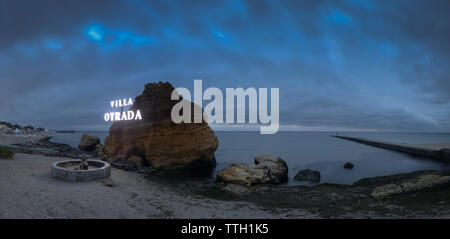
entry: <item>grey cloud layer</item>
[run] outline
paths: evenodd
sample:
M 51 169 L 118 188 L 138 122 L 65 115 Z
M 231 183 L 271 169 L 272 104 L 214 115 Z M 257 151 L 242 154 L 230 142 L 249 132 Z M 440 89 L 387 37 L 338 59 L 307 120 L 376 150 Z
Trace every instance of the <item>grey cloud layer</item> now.
M 143 90 L 143 85 L 150 81 L 168 80 L 178 87 L 191 87 L 195 78 L 203 78 L 205 87 L 279 87 L 281 94 L 281 123 L 286 124 L 413 130 L 450 130 L 450 83 L 449 77 L 450 2 L 433 0 L 364 1 L 172 1 L 15 1 L 0 0 L 0 81 L 5 87 L 0 88 L 0 120 L 9 120 L 11 104 L 16 110 L 16 119 L 26 123 L 56 128 L 88 128 L 107 127 L 102 121 L 102 114 L 108 110 L 106 102 L 117 97 L 135 96 Z M 94 42 L 84 34 L 89 24 L 99 24 L 110 34 L 101 42 Z M 151 44 L 138 45 L 133 41 L 113 42 L 123 32 L 155 39 Z

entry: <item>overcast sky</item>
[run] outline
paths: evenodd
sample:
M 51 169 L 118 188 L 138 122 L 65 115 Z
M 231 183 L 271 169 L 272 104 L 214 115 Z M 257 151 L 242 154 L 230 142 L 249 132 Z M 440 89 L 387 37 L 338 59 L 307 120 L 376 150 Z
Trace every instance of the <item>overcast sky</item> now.
M 143 90 L 146 82 L 169 81 L 176 87 L 192 88 L 194 79 L 203 79 L 204 87 L 256 87 L 280 87 L 280 124 L 302 129 L 326 127 L 331 128 L 425 131 L 450 131 L 450 0 L 397 0 L 287 1 L 240 0 L 220 1 L 97 1 L 61 1 L 0 0 L 0 119 L 56 129 L 108 129 L 102 115 L 109 110 L 108 102 L 113 99 L 138 96 Z

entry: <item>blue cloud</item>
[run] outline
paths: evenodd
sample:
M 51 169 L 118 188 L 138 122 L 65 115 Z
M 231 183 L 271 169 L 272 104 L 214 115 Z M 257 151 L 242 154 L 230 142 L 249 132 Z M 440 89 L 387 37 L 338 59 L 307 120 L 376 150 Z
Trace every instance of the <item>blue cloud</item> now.
M 450 1 L 437 1 L 433 4 L 418 0 L 391 1 L 389 5 L 370 0 L 314 1 L 243 1 L 239 0 L 202 2 L 190 1 L 135 1 L 113 2 L 107 7 L 94 1 L 44 4 L 40 1 L 33 7 L 45 9 L 24 14 L 22 5 L 8 9 L 12 13 L 0 16 L 10 23 L 0 29 L 0 46 L 4 54 L 0 54 L 0 78 L 9 88 L 0 88 L 0 101 L 21 100 L 13 96 L 25 95 L 24 91 L 35 91 L 41 87 L 43 97 L 61 92 L 61 100 L 54 101 L 68 103 L 51 108 L 56 112 L 69 115 L 78 124 L 79 118 L 72 109 L 78 107 L 89 119 L 98 117 L 87 112 L 97 112 L 97 108 L 78 103 L 79 91 L 91 100 L 106 99 L 119 94 L 136 95 L 142 91 L 142 86 L 149 81 L 168 80 L 178 87 L 190 87 L 194 78 L 203 78 L 207 87 L 278 87 L 282 93 L 280 101 L 282 123 L 309 123 L 319 125 L 357 125 L 380 128 L 405 126 L 414 129 L 431 129 L 433 122 L 445 129 L 450 129 L 450 97 L 448 31 L 450 22 L 447 11 Z M 63 122 L 57 117 L 48 113 L 46 120 Z M 60 9 L 67 9 L 66 5 L 72 6 L 73 14 L 67 14 Z M 23 108 L 23 112 L 31 111 L 35 105 Z M 22 87 L 17 84 L 31 85 L 34 87 Z M 408 110 L 399 110 L 400 105 Z
M 127 45 L 134 47 L 138 47 L 150 44 L 156 43 L 156 39 L 148 36 L 136 34 L 131 31 L 127 30 L 116 30 L 104 27 L 103 25 L 97 24 L 92 24 L 87 27 L 84 32 L 86 37 L 91 40 L 95 42 L 99 43 L 105 48 L 110 48 L 118 46 Z
M 222 32 L 215 30 L 213 32 L 216 37 L 224 39 L 222 38 L 225 38 L 225 36 Z
M 327 16 L 327 20 L 330 22 L 345 24 L 351 24 L 353 20 L 351 16 L 339 11 L 335 10 L 334 9 L 331 14 Z
M 99 42 L 103 41 L 105 37 L 105 30 L 103 26 L 102 25 L 94 24 L 89 26 L 88 26 L 85 31 L 85 35 L 90 39 L 94 41 Z
M 113 42 L 119 45 L 128 43 L 134 46 L 140 46 L 148 44 L 152 44 L 156 43 L 156 39 L 147 36 L 139 35 L 130 32 L 122 31 L 114 34 L 114 38 Z
M 51 39 L 45 42 L 45 47 L 50 50 L 59 50 L 63 48 L 63 44 L 59 41 Z

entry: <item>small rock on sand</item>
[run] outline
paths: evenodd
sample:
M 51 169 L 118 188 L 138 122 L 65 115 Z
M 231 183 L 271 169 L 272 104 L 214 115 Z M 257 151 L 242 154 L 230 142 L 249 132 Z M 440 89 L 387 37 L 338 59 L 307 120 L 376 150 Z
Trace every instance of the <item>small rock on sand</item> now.
M 107 178 L 102 181 L 103 185 L 107 186 L 108 187 L 114 187 L 115 185 L 114 181 L 110 178 Z

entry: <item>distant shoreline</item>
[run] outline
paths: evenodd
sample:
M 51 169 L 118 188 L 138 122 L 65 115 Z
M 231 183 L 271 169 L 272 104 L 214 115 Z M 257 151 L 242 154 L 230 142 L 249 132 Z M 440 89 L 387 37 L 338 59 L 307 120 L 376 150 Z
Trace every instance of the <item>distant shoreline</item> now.
M 71 130 L 60 130 L 56 131 L 53 132 L 57 133 L 79 133 L 79 131 Z

